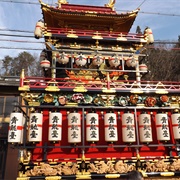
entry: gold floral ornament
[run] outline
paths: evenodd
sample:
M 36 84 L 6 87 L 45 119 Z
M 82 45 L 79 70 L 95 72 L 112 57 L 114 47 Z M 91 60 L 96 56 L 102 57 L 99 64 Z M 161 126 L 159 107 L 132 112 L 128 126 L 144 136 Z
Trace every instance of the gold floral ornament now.
M 44 102 L 48 103 L 52 103 L 54 100 L 54 98 L 52 94 L 45 94 L 44 98 Z

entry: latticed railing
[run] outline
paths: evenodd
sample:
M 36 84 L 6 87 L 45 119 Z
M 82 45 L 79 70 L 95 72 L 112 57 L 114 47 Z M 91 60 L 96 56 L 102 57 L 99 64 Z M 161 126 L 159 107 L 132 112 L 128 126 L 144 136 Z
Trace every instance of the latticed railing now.
M 140 81 L 140 82 L 128 80 L 103 80 L 84 79 L 72 78 L 57 78 L 51 79 L 53 78 L 32 77 L 26 77 L 23 81 L 23 83 L 19 86 L 21 87 L 25 86 L 30 89 L 33 90 L 40 90 L 45 89 L 49 86 L 53 86 L 62 91 L 65 90 L 72 90 L 75 88 L 79 88 L 77 87 L 84 89 L 85 93 L 87 91 L 95 91 L 93 90 L 99 91 L 108 90 L 114 92 L 128 92 L 140 94 L 141 93 L 155 93 L 159 94 L 176 93 L 180 93 L 180 83 L 178 82 L 164 81 Z

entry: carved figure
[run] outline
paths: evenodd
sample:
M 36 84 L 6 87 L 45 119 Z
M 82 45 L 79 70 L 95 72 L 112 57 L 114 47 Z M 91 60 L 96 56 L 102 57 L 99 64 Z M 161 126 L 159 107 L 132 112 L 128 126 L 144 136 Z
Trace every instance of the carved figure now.
M 126 164 L 127 163 L 123 163 L 123 161 L 118 161 L 115 165 L 115 170 L 119 173 L 126 173 L 130 171 L 135 170 L 135 166 Z
M 62 165 L 60 164 L 56 165 L 54 167 L 57 171 L 58 176 L 59 175 L 62 175 Z
M 180 159 L 178 159 L 174 160 L 174 162 L 169 166 L 169 170 L 172 171 L 179 171 L 180 169 Z
M 76 173 L 78 170 L 78 165 L 77 164 L 73 164 L 71 168 L 71 164 L 67 163 L 63 166 L 62 171 L 64 174 L 65 175 L 69 175 L 76 174 Z

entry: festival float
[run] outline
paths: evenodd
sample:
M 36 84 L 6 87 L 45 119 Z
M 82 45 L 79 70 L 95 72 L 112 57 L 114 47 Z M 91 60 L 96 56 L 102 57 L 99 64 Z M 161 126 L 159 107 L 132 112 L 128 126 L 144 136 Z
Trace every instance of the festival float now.
M 180 114 L 179 110 L 180 96 L 180 83 L 174 82 L 142 81 L 143 75 L 149 72 L 144 60 L 147 56 L 145 48 L 154 42 L 152 31 L 148 26 L 143 33 L 130 33 L 131 28 L 137 16 L 140 9 L 118 14 L 114 9 L 115 0 L 111 0 L 104 6 L 93 6 L 70 4 L 65 0 L 60 0 L 53 6 L 46 4 L 40 0 L 43 18 L 37 22 L 34 33 L 36 39 L 44 38 L 45 47 L 42 51 L 40 56 L 44 77 L 27 77 L 23 69 L 20 79 L 19 92 L 24 102 L 12 112 L 10 120 L 8 140 L 14 147 L 19 149 L 19 172 L 17 180 L 49 179 L 53 180 L 64 179 L 121 179 L 126 178 L 128 172 L 134 170 L 141 171 L 146 179 L 180 177 L 180 146 L 179 142 L 180 136 Z

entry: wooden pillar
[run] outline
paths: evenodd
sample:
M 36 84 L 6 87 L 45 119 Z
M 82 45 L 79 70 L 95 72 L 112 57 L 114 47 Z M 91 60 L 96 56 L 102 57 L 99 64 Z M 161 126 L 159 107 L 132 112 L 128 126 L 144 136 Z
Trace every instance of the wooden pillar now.
M 10 144 L 8 146 L 7 153 L 6 162 L 5 171 L 5 175 L 4 179 L 7 180 L 15 180 L 18 176 L 18 164 L 19 166 L 18 157 L 18 149 L 16 148 L 12 148 Z

